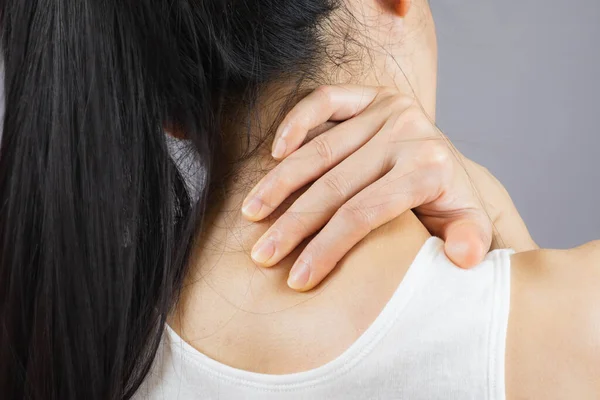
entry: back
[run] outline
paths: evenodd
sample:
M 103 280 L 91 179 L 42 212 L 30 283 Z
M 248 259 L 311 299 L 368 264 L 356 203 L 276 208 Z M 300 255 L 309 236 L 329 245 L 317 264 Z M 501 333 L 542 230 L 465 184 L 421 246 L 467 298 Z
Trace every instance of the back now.
M 153 370 L 135 397 L 142 399 L 288 399 L 505 399 L 504 357 L 510 296 L 510 250 L 500 250 L 490 253 L 482 264 L 473 270 L 459 270 L 445 257 L 442 240 L 432 237 L 423 246 L 390 300 L 367 330 L 340 356 L 320 367 L 303 372 L 283 375 L 272 375 L 250 372 L 228 366 L 206 356 L 185 342 L 168 327 Z

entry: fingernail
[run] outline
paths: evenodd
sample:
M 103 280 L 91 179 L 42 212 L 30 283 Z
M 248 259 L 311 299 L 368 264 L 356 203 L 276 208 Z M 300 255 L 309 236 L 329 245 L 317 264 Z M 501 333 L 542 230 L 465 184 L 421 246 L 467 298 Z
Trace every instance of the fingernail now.
M 287 283 L 289 287 L 295 290 L 303 289 L 307 284 L 309 280 L 310 276 L 310 270 L 309 266 L 306 262 L 302 262 L 302 263 L 295 265 L 290 272 L 290 274 Z
M 282 128 L 279 136 L 281 139 L 285 139 L 289 134 L 289 132 L 291 128 L 289 124 L 287 124 L 283 127 Z
M 242 212 L 245 216 L 250 217 L 255 217 L 260 211 L 262 207 L 262 203 L 259 199 L 255 197 L 251 197 L 245 201 L 242 208 Z
M 285 140 L 281 138 L 279 138 L 276 143 L 272 152 L 272 157 L 278 159 L 283 157 L 286 151 L 287 147 Z
M 275 253 L 275 245 L 272 239 L 266 239 L 258 242 L 254 247 L 251 253 L 252 259 L 256 262 L 262 264 L 266 263 Z

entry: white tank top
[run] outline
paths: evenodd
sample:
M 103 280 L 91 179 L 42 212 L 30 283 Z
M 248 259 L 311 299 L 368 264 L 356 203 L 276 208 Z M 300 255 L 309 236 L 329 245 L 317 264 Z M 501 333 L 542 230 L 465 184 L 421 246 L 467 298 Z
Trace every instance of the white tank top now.
M 389 302 L 365 333 L 341 355 L 329 363 L 309 371 L 284 375 L 270 375 L 245 371 L 228 366 L 209 358 L 182 340 L 171 328 L 167 328 L 153 368 L 134 398 L 156 400 L 169 399 L 271 400 L 276 399 L 305 400 L 335 399 L 348 400 L 387 399 L 450 399 L 499 400 L 505 399 L 504 359 L 510 292 L 510 250 L 492 251 L 480 266 L 470 270 L 462 270 L 452 264 L 444 254 L 442 240 L 433 237 L 425 243 Z

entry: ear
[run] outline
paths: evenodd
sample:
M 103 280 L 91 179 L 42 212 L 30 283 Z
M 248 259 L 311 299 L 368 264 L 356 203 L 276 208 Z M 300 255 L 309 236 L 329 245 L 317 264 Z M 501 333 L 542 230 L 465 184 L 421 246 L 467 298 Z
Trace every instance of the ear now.
M 393 8 L 397 16 L 401 17 L 402 18 L 406 17 L 410 9 L 412 0 L 388 0 L 390 4 Z
M 178 124 L 170 123 L 164 123 L 163 126 L 163 130 L 170 136 L 179 139 L 185 140 L 186 136 L 183 130 Z

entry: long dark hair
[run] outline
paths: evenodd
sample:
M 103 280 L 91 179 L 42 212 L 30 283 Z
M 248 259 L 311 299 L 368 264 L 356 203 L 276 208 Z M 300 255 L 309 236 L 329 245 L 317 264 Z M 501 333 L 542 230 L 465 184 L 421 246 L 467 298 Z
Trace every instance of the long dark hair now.
M 4 399 L 117 399 L 131 397 L 150 368 L 166 321 L 182 283 L 193 236 L 200 228 L 215 181 L 215 170 L 223 144 L 221 128 L 228 106 L 243 99 L 250 101 L 264 83 L 314 69 L 324 50 L 320 26 L 337 4 L 331 0 L 0 0 L 0 21 L 5 72 L 4 83 L 6 108 L 0 152 L 0 397 Z M 197 200 L 190 200 L 166 146 L 164 126 L 175 126 L 186 135 L 198 154 L 205 179 Z

